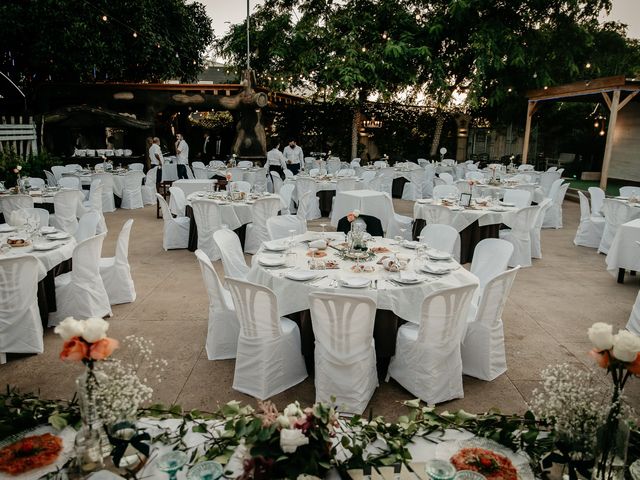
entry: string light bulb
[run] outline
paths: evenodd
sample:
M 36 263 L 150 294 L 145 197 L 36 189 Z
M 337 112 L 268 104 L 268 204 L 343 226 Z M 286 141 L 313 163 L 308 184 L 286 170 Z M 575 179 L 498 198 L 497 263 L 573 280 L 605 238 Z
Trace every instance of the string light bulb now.
M 136 33 L 134 30 L 133 35 L 133 37 L 136 38 L 138 37 L 137 31 Z
M 103 21 L 106 22 L 108 21 L 108 19 L 107 15 L 103 15 L 102 18 Z
M 513 90 L 510 86 L 507 91 L 509 92 L 507 93 L 511 93 Z
M 362 47 L 361 51 L 362 49 L 362 52 L 366 52 L 366 47 Z
M 603 129 L 601 130 L 600 130 L 599 134 L 600 136 L 604 136 L 605 134 L 605 130 Z
M 591 65 L 588 61 L 585 65 L 585 66 L 586 69 L 590 69 L 591 67 Z
M 382 38 L 383 40 L 387 40 L 388 39 L 388 35 L 386 31 L 382 33 Z
M 598 128 L 600 126 L 598 121 L 594 122 L 594 128 Z

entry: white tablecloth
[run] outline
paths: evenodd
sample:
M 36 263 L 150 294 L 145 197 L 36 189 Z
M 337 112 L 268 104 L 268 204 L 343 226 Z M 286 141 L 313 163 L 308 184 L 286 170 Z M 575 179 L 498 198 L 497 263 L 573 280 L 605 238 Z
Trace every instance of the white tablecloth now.
M 378 218 L 381 222 L 384 231 L 387 231 L 389 221 L 392 213 L 389 207 L 389 202 L 384 193 L 372 190 L 355 190 L 351 191 L 337 192 L 334 204 L 334 214 L 332 214 L 332 225 L 337 226 L 339 220 L 345 216 L 350 212 L 357 209 L 360 213 Z
M 619 268 L 627 270 L 640 271 L 640 244 L 636 243 L 640 241 L 640 219 L 636 219 L 620 225 L 615 236 L 606 258 L 607 269 L 612 275 L 617 277 Z
M 450 225 L 460 232 L 477 220 L 480 226 L 496 224 L 504 224 L 509 226 L 515 213 L 519 209 L 512 207 L 499 207 L 506 211 L 500 212 L 492 211 L 487 207 L 477 207 L 477 209 L 466 208 L 462 210 L 457 210 L 456 207 L 449 207 L 452 215 L 452 221 Z M 425 220 L 427 217 L 427 209 L 434 208 L 432 203 L 422 203 L 416 202 L 414 205 L 414 219 L 421 219 Z
M 195 179 L 181 179 L 173 182 L 172 186 L 180 188 L 185 194 L 187 196 L 194 192 L 209 191 L 216 182 L 215 180 Z
M 285 315 L 309 309 L 309 293 L 316 291 L 332 291 L 345 294 L 364 295 L 376 300 L 378 309 L 390 310 L 405 320 L 416 323 L 420 322 L 422 302 L 427 294 L 440 289 L 473 284 L 478 284 L 478 279 L 468 271 L 461 267 L 451 273 L 441 276 L 431 276 L 420 274 L 427 279 L 420 284 L 406 286 L 396 286 L 384 280 L 398 274 L 389 272 L 375 262 L 388 253 L 376 255 L 369 263 L 375 266 L 375 271 L 368 273 L 352 273 L 350 269 L 355 263 L 350 260 L 342 260 L 332 248 L 327 248 L 325 260 L 330 259 L 338 262 L 340 269 L 332 270 L 319 270 L 318 274 L 329 276 L 311 284 L 287 279 L 282 276 L 287 270 L 266 268 L 260 265 L 259 259 L 262 254 L 274 255 L 274 253 L 261 250 L 253 257 L 252 265 L 248 276 L 248 280 L 271 288 L 277 296 L 280 315 Z M 334 282 L 345 276 L 359 276 L 378 280 L 378 288 L 353 289 L 333 286 Z M 392 239 L 376 238 L 375 242 L 368 245 L 385 245 L 391 250 L 410 257 L 409 268 L 415 268 L 415 250 L 392 245 Z M 308 268 L 307 244 L 303 243 L 294 248 L 297 267 Z M 315 232 L 309 232 L 296 239 L 317 238 L 322 234 Z
M 323 180 L 315 180 L 316 188 L 316 192 L 325 191 L 336 191 L 337 185 L 337 179 L 329 180 L 325 179 Z M 366 188 L 366 183 L 359 179 L 355 179 L 355 189 L 358 190 Z M 284 184 L 291 184 L 296 185 L 296 181 L 298 177 L 289 177 L 285 179 Z M 298 200 L 297 188 L 293 190 L 292 196 L 292 200 L 296 203 Z M 306 176 L 307 179 L 311 177 Z M 343 177 L 346 178 L 352 178 L 350 177 Z

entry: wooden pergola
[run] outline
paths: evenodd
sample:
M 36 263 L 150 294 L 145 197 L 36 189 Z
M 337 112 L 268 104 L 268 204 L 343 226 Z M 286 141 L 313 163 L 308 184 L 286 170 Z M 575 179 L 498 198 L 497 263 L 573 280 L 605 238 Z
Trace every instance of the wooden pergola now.
M 622 76 L 614 76 L 582 81 L 564 85 L 534 90 L 527 92 L 528 102 L 528 107 L 522 158 L 522 163 L 527 163 L 532 118 L 541 102 L 560 101 L 601 102 L 603 99 L 610 112 L 601 174 L 600 187 L 605 190 L 607 184 L 608 174 L 611 159 L 618 112 L 634 99 L 640 90 L 640 82 L 634 79 L 630 80 Z

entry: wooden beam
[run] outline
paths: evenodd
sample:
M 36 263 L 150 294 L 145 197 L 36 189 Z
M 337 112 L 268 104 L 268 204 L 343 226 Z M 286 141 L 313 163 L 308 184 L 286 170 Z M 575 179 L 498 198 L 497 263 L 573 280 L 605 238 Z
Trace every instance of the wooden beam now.
M 606 103 L 609 109 L 610 111 L 612 106 L 611 100 L 606 92 L 602 92 L 602 96 L 603 96 Z M 619 93 L 619 89 L 617 92 Z
M 523 146 L 522 161 L 523 165 L 527 163 L 529 144 L 531 129 L 532 118 L 537 108 L 537 102 L 533 101 L 528 101 L 528 107 L 526 123 L 524 141 Z
M 619 108 L 620 96 L 620 90 L 615 90 L 613 93 L 613 99 L 611 105 L 611 109 L 604 153 L 600 184 L 600 188 L 606 191 L 608 177 L 608 173 L 611 160 L 617 116 Z
M 619 111 L 626 106 L 639 92 L 637 91 L 635 91 L 631 93 L 621 102 L 620 103 L 618 107 L 618 111 Z

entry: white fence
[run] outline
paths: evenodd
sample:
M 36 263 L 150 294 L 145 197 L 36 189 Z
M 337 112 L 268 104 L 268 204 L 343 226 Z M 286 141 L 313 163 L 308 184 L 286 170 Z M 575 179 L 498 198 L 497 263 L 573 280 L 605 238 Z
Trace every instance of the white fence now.
M 32 117 L 3 117 L 0 120 L 0 152 L 11 150 L 26 158 L 31 154 L 37 154 L 37 140 L 36 127 Z

